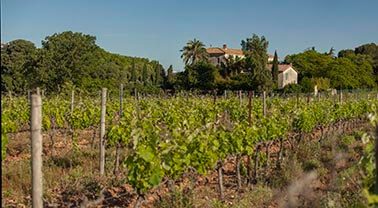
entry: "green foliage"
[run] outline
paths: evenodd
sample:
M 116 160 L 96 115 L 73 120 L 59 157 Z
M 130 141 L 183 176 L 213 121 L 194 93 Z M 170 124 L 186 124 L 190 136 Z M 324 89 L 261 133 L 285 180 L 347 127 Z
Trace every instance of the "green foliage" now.
M 213 97 L 189 98 L 178 96 L 174 98 L 163 99 L 151 98 L 136 101 L 131 98 L 124 98 L 123 115 L 119 115 L 119 102 L 108 102 L 106 115 L 107 129 L 107 138 L 111 146 L 118 143 L 127 148 L 128 154 L 124 162 L 128 172 L 128 182 L 137 190 L 138 194 L 144 194 L 152 188 L 160 184 L 164 177 L 177 179 L 190 169 L 194 169 L 201 174 L 205 174 L 214 169 L 218 161 L 235 154 L 246 155 L 251 155 L 257 143 L 285 137 L 289 131 L 309 132 L 319 125 L 326 125 L 332 122 L 363 116 L 368 112 L 374 111 L 374 105 L 378 104 L 376 99 L 352 101 L 334 105 L 332 100 L 324 100 L 307 104 L 302 100 L 296 107 L 296 99 L 287 99 L 273 98 L 268 101 L 269 108 L 267 117 L 263 116 L 261 99 L 254 99 L 252 113 L 253 119 L 253 125 L 249 125 L 247 108 L 240 108 L 239 98 L 222 99 L 213 104 Z M 63 95 L 50 98 L 44 100 L 42 124 L 45 131 L 55 128 L 64 128 L 85 129 L 99 125 L 100 105 L 100 100 L 92 97 L 85 97 L 75 104 L 75 108 L 72 114 L 68 113 L 70 108 L 70 102 L 62 98 Z M 2 142 L 5 143 L 7 134 L 18 131 L 29 123 L 29 106 L 26 98 L 14 98 L 13 100 L 7 99 L 2 99 Z M 4 145 L 1 152 L 5 152 Z
M 179 51 L 183 53 L 182 54 L 181 57 L 186 65 L 192 65 L 197 63 L 198 62 L 203 61 L 207 61 L 208 55 L 208 54 L 204 46 L 205 46 L 202 42 L 196 39 L 195 39 L 187 42 L 186 46 L 185 46 Z
M 192 69 L 186 68 L 185 72 L 174 75 L 172 67 L 167 74 L 159 62 L 141 58 L 123 56 L 107 52 L 96 45 L 96 37 L 76 32 L 68 31 L 47 36 L 42 42 L 42 48 L 38 49 L 31 42 L 23 40 L 17 40 L 9 42 L 1 50 L 1 67 L 2 75 L 1 88 L 2 92 L 10 92 L 18 94 L 26 94 L 27 90 L 37 87 L 45 90 L 49 95 L 62 92 L 67 85 L 73 86 L 83 92 L 96 93 L 102 86 L 111 89 L 118 89 L 119 84 L 124 84 L 126 90 L 132 91 L 137 88 L 139 92 L 159 92 L 158 88 L 175 89 L 191 89 L 195 88 L 206 89 L 252 89 L 258 91 L 269 90 L 274 86 L 278 76 L 278 60 L 276 54 L 271 74 L 266 72 L 267 59 L 267 48 L 269 43 L 264 36 L 260 37 L 254 34 L 240 43 L 247 58 L 231 57 L 222 62 L 219 70 L 202 63 L 203 68 Z M 317 84 L 319 89 L 334 88 L 372 88 L 377 87 L 378 78 L 377 51 L 376 43 L 362 45 L 354 50 L 344 50 L 340 51 L 337 58 L 333 57 L 333 48 L 327 53 L 320 53 L 313 49 L 297 54 L 287 56 L 285 61 L 293 63 L 294 67 L 299 73 L 299 82 L 305 91 L 309 91 L 313 89 L 312 85 Z M 186 64 L 191 67 L 201 62 L 207 62 L 208 55 L 203 43 L 195 39 L 190 41 L 183 47 L 181 56 Z
M 301 80 L 300 84 L 302 91 L 302 92 L 309 93 L 314 91 L 314 88 L 316 84 L 318 90 L 320 91 L 324 91 L 330 88 L 331 84 L 330 83 L 330 79 L 321 77 L 311 78 L 306 77 Z
M 205 62 L 199 62 L 191 66 L 187 66 L 186 71 L 187 71 L 189 83 L 193 84 L 196 88 L 202 89 L 205 90 L 210 89 L 214 89 L 216 86 L 216 80 L 219 75 L 218 69 L 213 65 L 209 63 Z
M 328 54 L 323 54 L 318 52 L 314 50 L 308 50 L 302 53 L 291 55 L 285 57 L 285 62 L 288 63 L 292 63 L 295 70 L 300 74 L 297 75 L 299 75 L 298 79 L 300 80 L 304 78 L 305 77 L 325 77 L 323 76 L 327 69 L 328 64 L 332 62 L 333 58 L 327 55 Z
M 272 69 L 271 69 L 273 81 L 274 81 L 275 85 L 278 85 L 278 78 L 279 70 L 278 63 L 279 65 L 278 60 L 278 56 L 276 50 L 274 56 L 274 57 L 272 65 Z
M 245 62 L 245 60 L 237 56 L 236 57 L 232 56 L 229 56 L 228 58 L 223 61 L 225 62 L 221 62 L 220 69 L 221 75 L 225 78 L 226 78 L 238 75 L 239 74 L 244 70 L 246 69 Z
M 176 78 L 173 72 L 173 68 L 172 65 L 170 65 L 167 71 L 167 75 L 166 79 L 165 88 L 169 89 L 173 89 L 175 81 L 176 81 Z
M 148 69 L 146 64 L 144 64 L 142 71 L 142 80 L 145 85 L 146 85 L 150 82 L 149 78 L 149 74 Z
M 246 40 L 242 40 L 241 44 L 243 51 L 246 56 L 246 67 L 251 73 L 251 80 L 253 87 L 259 91 L 267 90 L 271 89 L 273 84 L 272 79 L 272 74 L 266 69 L 268 57 L 267 50 L 269 43 L 263 35 L 261 38 L 254 33 L 251 38 L 247 38 Z
M 349 50 L 340 51 L 338 58 L 334 58 L 328 53 L 323 54 L 313 50 L 309 50 L 298 54 L 290 55 L 285 58 L 285 62 L 292 63 L 294 67 L 299 73 L 299 82 L 302 86 L 304 92 L 309 92 L 313 91 L 313 86 L 318 84 L 318 89 L 325 90 L 330 87 L 340 89 L 373 88 L 377 86 L 375 82 L 376 80 L 373 68 L 373 62 L 370 56 L 357 54 Z
M 284 87 L 283 90 L 284 93 L 299 93 L 303 90 L 302 89 L 301 85 L 296 84 L 292 83 L 294 84 L 289 84 Z
M 26 76 L 24 74 L 32 73 L 35 66 L 35 62 L 37 50 L 34 44 L 28 41 L 24 40 L 15 40 L 6 44 L 1 50 L 1 92 L 11 92 L 18 93 L 25 92 L 29 88 L 34 77 Z
M 373 67 L 376 71 L 378 67 L 378 45 L 374 43 L 369 43 L 371 44 L 365 44 L 360 46 L 356 48 L 355 49 L 355 53 L 358 54 L 366 55 L 370 56 L 373 60 L 374 62 Z
M 46 37 L 42 42 L 42 48 L 38 49 L 30 42 L 22 40 L 18 40 L 10 42 L 1 50 L 2 92 L 6 92 L 10 91 L 19 94 L 26 94 L 26 90 L 36 87 L 44 89 L 51 94 L 60 92 L 65 84 L 68 83 L 84 91 L 93 92 L 99 91 L 101 87 L 106 87 L 109 89 L 118 89 L 120 83 L 130 85 L 124 87 L 129 90 L 137 83 L 143 83 L 147 86 L 152 85 L 159 87 L 163 84 L 165 76 L 163 67 L 156 61 L 150 61 L 147 59 L 124 56 L 107 52 L 95 44 L 96 37 L 76 32 L 66 31 L 68 32 L 57 33 Z
M 356 54 L 354 52 L 354 50 L 350 49 L 346 49 L 344 50 L 340 50 L 338 54 L 338 58 L 348 57 L 348 56 Z
M 337 60 L 329 64 L 328 69 L 326 76 L 330 78 L 331 82 L 331 84 L 334 88 L 341 89 L 353 89 L 358 87 L 359 85 L 359 81 L 355 78 L 358 76 L 357 72 L 353 63 L 350 59 L 344 58 L 338 58 Z

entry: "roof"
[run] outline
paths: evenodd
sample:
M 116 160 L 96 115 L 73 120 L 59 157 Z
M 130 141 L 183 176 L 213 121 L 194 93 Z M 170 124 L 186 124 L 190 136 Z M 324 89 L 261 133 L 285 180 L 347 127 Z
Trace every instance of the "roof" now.
M 283 72 L 290 68 L 293 68 L 291 64 L 280 64 L 278 65 L 279 71 L 279 72 Z M 268 70 L 272 71 L 271 70 L 272 68 L 272 64 L 268 64 L 267 66 Z
M 215 47 L 209 47 L 211 48 L 206 48 L 207 53 L 211 55 L 222 55 L 226 54 L 231 55 L 236 55 L 240 56 L 244 55 L 243 51 L 240 49 L 225 48 Z M 274 55 L 268 54 L 269 59 L 270 58 L 274 58 Z
M 244 55 L 243 51 L 241 49 L 237 49 L 227 48 L 226 49 L 217 47 L 211 47 L 213 48 L 208 48 L 206 49 L 207 53 L 212 54 L 216 54 L 214 55 L 220 54 L 237 55 L 241 56 Z

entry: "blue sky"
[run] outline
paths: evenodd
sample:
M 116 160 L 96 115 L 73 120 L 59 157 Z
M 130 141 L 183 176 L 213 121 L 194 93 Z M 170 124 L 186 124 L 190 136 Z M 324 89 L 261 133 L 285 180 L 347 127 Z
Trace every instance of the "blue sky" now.
M 332 46 L 337 50 L 348 48 L 352 48 L 365 43 L 378 42 L 378 0 L 267 0 L 263 1 L 251 0 L 194 0 L 190 1 L 168 0 L 136 0 L 132 1 L 100 0 L 1 0 L 1 41 L 6 42 L 16 39 L 26 39 L 35 43 L 38 48 L 42 41 L 48 35 L 69 30 L 93 35 L 97 37 L 97 44 L 108 51 L 125 55 L 144 57 L 160 61 L 166 69 L 171 63 L 176 71 L 182 71 L 183 65 L 179 51 L 189 39 L 198 38 L 207 45 L 217 46 L 221 47 L 225 42 L 229 47 L 240 48 L 241 40 L 249 37 L 254 33 L 265 36 L 270 42 L 268 52 L 273 53 L 275 49 L 282 58 L 288 54 L 297 53 L 314 45 L 318 51 L 328 51 Z

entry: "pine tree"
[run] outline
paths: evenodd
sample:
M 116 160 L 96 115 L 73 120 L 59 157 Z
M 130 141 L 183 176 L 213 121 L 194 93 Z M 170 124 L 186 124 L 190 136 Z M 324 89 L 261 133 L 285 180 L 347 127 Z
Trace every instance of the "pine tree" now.
M 279 71 L 279 67 L 277 52 L 275 51 L 274 57 L 272 65 L 272 71 L 271 69 L 272 74 L 272 77 L 275 84 L 278 84 L 278 77 Z

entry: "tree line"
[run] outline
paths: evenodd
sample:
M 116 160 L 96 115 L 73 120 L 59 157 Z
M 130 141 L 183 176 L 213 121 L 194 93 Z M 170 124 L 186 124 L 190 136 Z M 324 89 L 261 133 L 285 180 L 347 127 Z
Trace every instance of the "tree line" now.
M 185 67 L 182 72 L 175 73 L 171 65 L 166 71 L 158 61 L 142 58 L 125 56 L 108 52 L 96 45 L 96 37 L 78 32 L 67 31 L 47 36 L 42 42 L 42 48 L 37 48 L 32 42 L 25 40 L 14 40 L 4 45 L 1 49 L 1 93 L 10 92 L 17 94 L 25 94 L 30 89 L 39 87 L 51 93 L 59 93 L 66 90 L 75 88 L 87 92 L 98 92 L 103 87 L 116 90 L 120 84 L 124 84 L 125 90 L 152 93 L 165 89 L 172 90 L 245 90 L 266 91 L 277 90 L 279 60 L 276 51 L 271 69 L 267 70 L 268 55 L 267 51 L 269 43 L 265 37 L 254 34 L 250 37 L 240 42 L 245 58 L 231 57 L 216 65 L 210 63 L 209 56 L 203 43 L 196 39 L 188 41 L 181 51 Z M 354 49 L 341 50 L 336 56 L 332 47 L 329 52 L 321 53 L 313 47 L 308 49 L 303 52 L 286 56 L 282 63 L 291 64 L 298 73 L 298 84 L 291 84 L 285 87 L 282 91 L 291 92 L 311 92 L 316 84 L 319 90 L 326 90 L 330 88 L 343 89 L 374 88 L 378 87 L 378 45 L 373 43 L 360 46 Z
M 267 50 L 269 43 L 264 36 L 253 35 L 251 37 L 241 41 L 241 45 L 245 58 L 231 57 L 226 59 L 216 66 L 209 62 L 209 55 L 206 51 L 202 42 L 195 39 L 188 42 L 181 51 L 183 60 L 185 64 L 185 71 L 181 72 L 177 74 L 177 87 L 185 89 L 219 89 L 267 91 L 274 90 L 288 92 L 313 92 L 315 84 L 319 90 L 326 90 L 331 88 L 340 89 L 370 89 L 378 87 L 378 47 L 375 43 L 365 44 L 358 47 L 353 50 L 349 49 L 341 50 L 336 57 L 334 48 L 331 48 L 329 52 L 322 53 L 318 51 L 313 47 L 307 49 L 303 52 L 286 56 L 284 60 L 280 63 L 276 51 L 272 64 L 268 66 L 268 57 Z M 293 68 L 298 72 L 298 84 L 289 84 L 283 89 L 277 90 L 279 68 L 279 64 L 292 64 Z
M 106 87 L 110 89 L 117 89 L 121 83 L 128 89 L 132 90 L 136 88 L 142 90 L 153 92 L 160 89 L 164 84 L 166 76 L 164 68 L 158 61 L 142 58 L 125 56 L 108 52 L 96 45 L 94 36 L 76 32 L 66 31 L 68 32 L 57 33 L 46 37 L 42 42 L 42 48 L 36 48 L 32 42 L 20 39 L 12 41 L 4 45 L 1 49 L 1 92 L 11 92 L 17 94 L 26 94 L 27 90 L 39 87 L 47 92 L 54 93 L 59 93 L 67 89 L 76 88 L 88 92 L 97 92 L 102 87 Z
M 329 52 L 323 53 L 319 52 L 313 47 L 297 54 L 289 55 L 285 58 L 285 63 L 292 63 L 295 68 L 299 73 L 299 87 L 301 87 L 303 91 L 311 91 L 316 84 L 320 90 L 325 90 L 330 88 L 343 89 L 366 89 L 377 88 L 378 84 L 378 46 L 374 42 L 369 44 L 365 44 L 355 48 L 354 50 L 350 49 L 341 50 L 336 56 L 332 47 Z

